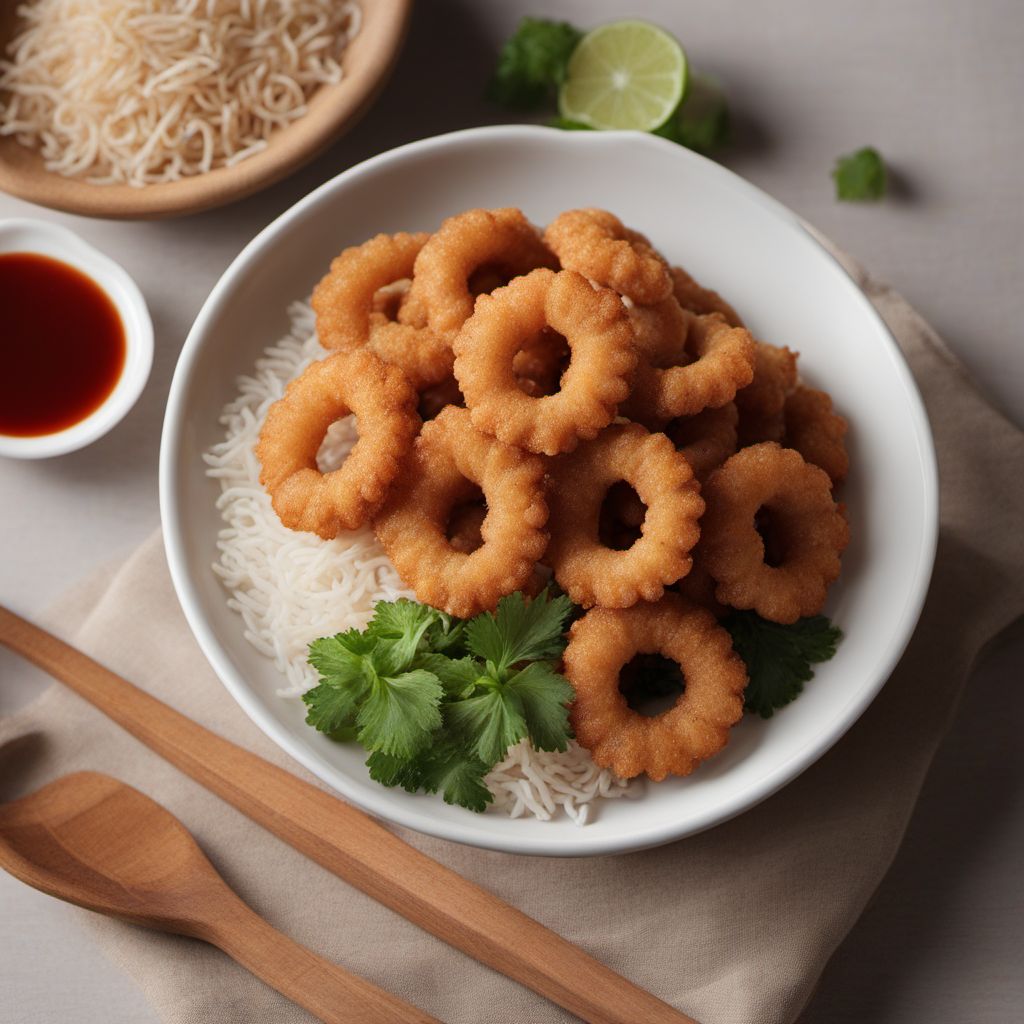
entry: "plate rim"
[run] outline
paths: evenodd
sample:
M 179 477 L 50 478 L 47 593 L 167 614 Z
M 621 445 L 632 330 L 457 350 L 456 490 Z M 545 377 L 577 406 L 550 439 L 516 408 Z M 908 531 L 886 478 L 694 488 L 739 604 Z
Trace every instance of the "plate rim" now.
M 260 230 L 229 264 L 204 301 L 178 357 L 165 409 L 159 457 L 159 500 L 165 550 L 173 585 L 188 625 L 211 668 L 239 706 L 268 738 L 344 799 L 371 815 L 434 837 L 501 852 L 553 856 L 596 856 L 647 849 L 693 835 L 733 818 L 773 795 L 821 758 L 852 727 L 888 681 L 913 635 L 928 592 L 938 540 L 938 467 L 932 432 L 922 396 L 901 349 L 880 314 L 840 261 L 821 241 L 825 238 L 782 203 L 726 167 L 657 136 L 624 131 L 570 132 L 535 125 L 501 125 L 464 129 L 422 139 L 382 152 L 339 173 L 303 197 Z M 545 138 L 569 146 L 601 148 L 627 142 L 632 146 L 647 145 L 682 160 L 696 162 L 799 231 L 839 271 L 845 286 L 879 330 L 888 347 L 893 367 L 907 395 L 921 471 L 925 514 L 914 576 L 890 647 L 875 680 L 845 706 L 840 721 L 808 742 L 756 783 L 719 805 L 688 818 L 685 823 L 659 821 L 628 835 L 587 837 L 585 828 L 576 841 L 554 840 L 539 836 L 512 837 L 469 828 L 408 807 L 389 807 L 386 812 L 366 802 L 344 774 L 327 767 L 315 751 L 272 717 L 246 683 L 202 614 L 198 593 L 188 571 L 173 479 L 182 454 L 182 407 L 207 326 L 217 313 L 223 295 L 246 273 L 265 245 L 329 193 L 406 157 L 466 143 L 500 139 L 510 141 Z

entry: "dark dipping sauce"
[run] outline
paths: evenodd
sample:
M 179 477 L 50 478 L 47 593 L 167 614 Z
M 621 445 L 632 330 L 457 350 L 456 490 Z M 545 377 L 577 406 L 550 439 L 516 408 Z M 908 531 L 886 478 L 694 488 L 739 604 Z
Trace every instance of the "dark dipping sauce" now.
M 85 419 L 106 400 L 122 374 L 126 350 L 124 330 L 120 315 L 108 295 L 89 277 L 61 261 L 31 252 L 0 253 L 0 433 L 12 436 L 38 436 L 59 432 Z

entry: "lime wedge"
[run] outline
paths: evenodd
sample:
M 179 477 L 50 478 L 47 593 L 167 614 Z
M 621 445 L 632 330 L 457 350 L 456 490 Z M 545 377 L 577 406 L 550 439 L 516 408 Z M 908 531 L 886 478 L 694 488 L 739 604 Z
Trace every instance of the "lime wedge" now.
M 585 35 L 573 52 L 568 64 L 566 78 L 560 89 L 559 106 L 561 116 L 596 129 L 630 129 L 649 132 L 663 125 L 683 98 L 687 80 L 687 61 L 684 51 L 673 37 L 655 25 L 640 20 L 623 20 L 601 26 Z

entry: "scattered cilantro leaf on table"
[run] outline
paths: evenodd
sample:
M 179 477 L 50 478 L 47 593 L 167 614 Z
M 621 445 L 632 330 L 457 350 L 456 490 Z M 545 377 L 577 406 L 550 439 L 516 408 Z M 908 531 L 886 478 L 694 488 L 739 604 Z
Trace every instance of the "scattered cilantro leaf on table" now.
M 824 616 L 818 615 L 801 619 L 790 625 L 782 625 L 768 621 L 752 612 L 742 611 L 731 614 L 722 622 L 732 637 L 734 648 L 747 665 L 749 680 L 744 697 L 745 708 L 767 719 L 802 693 L 804 683 L 814 677 L 811 665 L 829 660 L 834 656 L 843 633 Z
M 522 109 L 537 109 L 553 99 L 565 76 L 569 58 L 584 34 L 569 23 L 525 16 L 520 22 L 514 35 L 509 38 L 501 49 L 496 68 L 487 90 L 488 98 L 502 105 Z
M 370 753 L 366 764 L 372 778 L 384 785 L 440 793 L 445 800 L 481 812 L 492 799 L 482 779 L 514 743 L 528 737 L 538 749 L 565 750 L 570 735 L 567 705 L 573 698 L 572 686 L 556 670 L 564 647 L 566 623 L 575 608 L 565 595 L 552 596 L 546 591 L 528 602 L 519 592 L 500 600 L 496 613 L 484 613 L 464 623 L 413 601 L 378 602 L 367 628 L 323 638 L 310 645 L 310 662 L 320 674 L 320 683 L 304 695 L 308 724 L 338 740 L 356 740 Z
M 864 147 L 856 152 L 842 156 L 837 161 L 831 175 L 835 182 L 837 199 L 844 201 L 855 201 L 876 200 L 882 198 L 886 192 L 887 178 L 886 168 L 882 158 L 878 151 L 872 147 Z

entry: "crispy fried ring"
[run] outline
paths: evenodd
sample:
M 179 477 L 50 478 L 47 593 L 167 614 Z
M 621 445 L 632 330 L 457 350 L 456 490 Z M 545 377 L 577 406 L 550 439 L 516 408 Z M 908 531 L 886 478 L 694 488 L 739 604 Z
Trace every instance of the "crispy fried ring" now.
M 491 295 L 479 297 L 475 311 L 455 340 L 455 372 L 475 426 L 507 443 L 549 456 L 574 449 L 581 439 L 591 439 L 615 417 L 617 406 L 629 393 L 628 381 L 637 359 L 627 312 L 616 294 L 607 289 L 595 289 L 577 272 L 540 269 L 518 278 Z M 547 325 L 565 337 L 572 354 L 557 394 L 532 398 L 519 388 L 513 366 L 518 350 Z
M 415 410 L 416 394 L 400 370 L 387 364 L 365 348 L 338 353 L 312 364 L 289 384 L 283 396 L 269 408 L 255 452 L 261 464 L 260 481 L 270 495 L 274 510 L 287 528 L 314 532 L 328 540 L 344 529 L 354 529 L 365 523 L 382 503 L 403 459 L 410 449 L 420 422 Z M 359 438 L 342 465 L 332 472 L 320 473 L 316 461 L 318 450 L 331 424 L 351 413 L 356 416 Z
M 470 279 L 481 267 L 497 265 L 509 279 L 541 267 L 555 267 L 556 261 L 542 241 L 539 233 L 518 208 L 504 208 L 495 210 L 473 209 L 447 219 L 423 248 L 416 260 L 412 287 L 400 318 L 406 322 L 424 320 L 436 334 L 450 343 L 473 312 L 475 297 L 470 287 Z
M 780 623 L 791 623 L 803 616 L 818 614 L 824 605 L 828 585 L 840 575 L 840 556 L 850 539 L 848 525 L 831 494 L 831 482 L 824 471 L 805 462 L 798 452 L 769 441 L 740 450 L 709 476 L 702 490 L 708 507 L 701 521 L 701 552 L 704 563 L 717 582 L 717 599 L 735 608 L 755 610 L 761 617 Z M 778 566 L 767 565 L 765 544 L 756 526 L 756 514 L 765 508 L 772 514 L 773 538 L 782 553 Z
M 642 306 L 627 302 L 636 337 L 636 345 L 641 355 L 656 365 L 678 365 L 690 361 L 685 347 L 691 319 L 672 295 L 654 305 Z
M 401 368 L 417 389 L 437 384 L 450 374 L 453 357 L 447 342 L 428 329 L 391 321 L 377 310 L 382 289 L 411 276 L 418 255 L 429 238 L 426 234 L 399 233 L 394 235 L 380 234 L 359 246 L 346 249 L 332 261 L 329 272 L 314 289 L 312 303 L 316 316 L 318 337 L 325 348 L 347 350 L 367 345 L 385 361 Z
M 705 508 L 690 466 L 663 434 L 651 434 L 638 424 L 615 424 L 552 466 L 549 488 L 551 538 L 546 559 L 558 581 L 575 603 L 585 606 L 628 607 L 640 600 L 656 601 L 667 586 L 688 573 L 691 563 L 689 552 L 699 538 L 698 520 Z M 622 480 L 631 485 L 646 508 L 639 539 L 627 550 L 615 550 L 600 543 L 601 508 L 609 487 Z
M 743 327 L 744 323 L 735 310 L 718 292 L 702 287 L 683 267 L 673 266 L 670 270 L 673 294 L 681 307 L 696 314 L 720 313 L 725 319 L 733 327 Z
M 672 284 L 667 265 L 645 236 L 626 227 L 613 214 L 600 209 L 586 208 L 563 212 L 546 229 L 544 239 L 566 269 L 571 269 L 642 304 L 653 304 L 665 299 L 672 293 Z
M 784 409 L 785 427 L 784 445 L 797 449 L 806 461 L 823 469 L 835 485 L 846 479 L 849 468 L 849 460 L 844 441 L 848 428 L 847 420 L 834 411 L 831 398 L 826 392 L 800 386 L 786 397 Z
M 694 359 L 691 363 L 662 368 L 642 359 L 638 365 L 630 398 L 623 408 L 624 414 L 640 422 L 664 422 L 678 417 L 695 415 L 707 408 L 717 408 L 731 401 L 753 379 L 755 343 L 745 328 L 731 327 L 717 314 L 692 317 L 686 344 Z
M 741 718 L 747 675 L 744 664 L 733 650 L 730 636 L 707 610 L 691 605 L 674 595 L 667 595 L 655 604 L 639 604 L 625 610 L 593 609 L 573 624 L 564 657 L 565 674 L 576 691 L 569 714 L 577 740 L 590 751 L 595 763 L 626 779 L 644 773 L 657 782 L 669 774 L 686 775 L 725 746 L 731 726 Z M 684 673 L 685 689 L 673 707 L 656 717 L 646 717 L 631 709 L 619 689 L 620 671 L 637 653 L 657 653 L 676 662 Z
M 526 342 L 513 358 L 513 371 L 520 390 L 532 397 L 541 397 L 553 394 L 559 389 L 561 379 L 571 354 L 571 350 L 564 338 L 546 327 Z
M 788 349 L 757 341 L 755 345 L 753 377 L 749 384 L 737 393 L 735 399 L 739 414 L 739 443 L 742 447 L 766 441 L 781 441 L 784 431 L 784 409 L 786 397 L 795 387 L 797 379 L 797 354 Z
M 543 528 L 549 515 L 543 492 L 544 463 L 541 459 L 494 440 L 472 427 L 468 411 L 450 406 L 424 426 L 411 455 L 374 524 L 379 540 L 404 581 L 414 589 L 418 599 L 462 618 L 495 608 L 500 597 L 528 586 L 548 540 Z M 468 498 L 468 481 L 482 489 L 488 510 L 481 527 L 483 545 L 468 554 L 455 548 L 445 533 L 454 507 Z
M 737 435 L 738 413 L 734 401 L 717 408 L 708 408 L 693 416 L 683 417 L 671 421 L 662 428 L 690 464 L 698 480 L 703 481 L 710 472 L 719 466 L 737 450 Z

